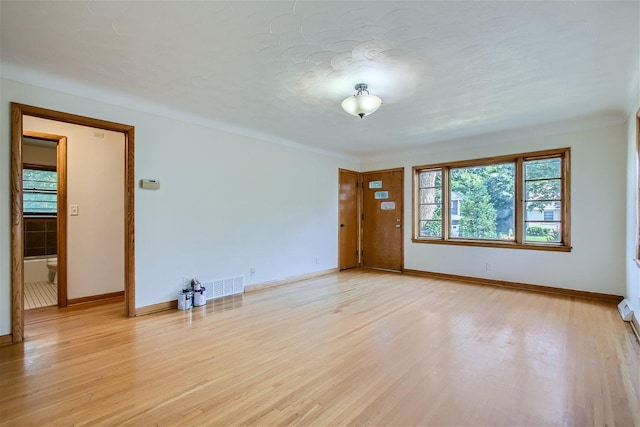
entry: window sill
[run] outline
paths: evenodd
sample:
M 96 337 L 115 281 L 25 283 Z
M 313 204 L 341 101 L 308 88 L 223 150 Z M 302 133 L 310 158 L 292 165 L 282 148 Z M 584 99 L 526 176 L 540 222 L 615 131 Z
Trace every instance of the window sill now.
M 452 240 L 420 239 L 412 238 L 413 243 L 439 244 L 463 246 L 488 247 L 510 249 L 539 250 L 543 251 L 564 252 L 571 252 L 572 246 L 558 245 L 530 244 L 520 244 L 513 242 L 486 241 L 486 242 L 471 240 L 459 240 L 461 239 Z

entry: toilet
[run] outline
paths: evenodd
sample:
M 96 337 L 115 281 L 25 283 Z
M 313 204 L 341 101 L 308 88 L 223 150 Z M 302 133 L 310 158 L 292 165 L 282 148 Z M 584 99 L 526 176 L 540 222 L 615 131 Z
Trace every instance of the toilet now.
M 49 258 L 46 260 L 46 264 L 48 271 L 48 281 L 52 283 L 57 284 L 57 257 L 52 257 L 54 258 Z

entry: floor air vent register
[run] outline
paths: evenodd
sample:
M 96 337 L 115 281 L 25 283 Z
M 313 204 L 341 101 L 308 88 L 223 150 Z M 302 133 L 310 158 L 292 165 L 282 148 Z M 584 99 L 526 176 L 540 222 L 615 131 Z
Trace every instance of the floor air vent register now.
M 206 299 L 208 300 L 230 295 L 239 294 L 244 292 L 244 280 L 243 275 L 229 278 L 215 280 L 213 281 L 203 282 L 203 285 L 206 289 Z

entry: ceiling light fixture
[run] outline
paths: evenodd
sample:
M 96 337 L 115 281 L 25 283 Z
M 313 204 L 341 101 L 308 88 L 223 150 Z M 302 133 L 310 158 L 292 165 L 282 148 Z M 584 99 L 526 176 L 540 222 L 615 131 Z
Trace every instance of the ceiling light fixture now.
M 370 95 L 368 89 L 368 85 L 364 83 L 360 83 L 355 85 L 356 94 L 348 97 L 342 101 L 342 108 L 348 113 L 362 118 L 375 112 L 379 108 L 383 101 L 378 97 L 374 95 Z M 366 95 L 362 93 L 366 91 Z

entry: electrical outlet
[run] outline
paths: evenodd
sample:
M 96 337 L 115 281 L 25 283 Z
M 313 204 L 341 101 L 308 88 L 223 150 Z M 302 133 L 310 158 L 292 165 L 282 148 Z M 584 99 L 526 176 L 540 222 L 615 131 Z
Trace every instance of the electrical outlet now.
M 250 276 L 253 277 L 254 277 L 256 272 L 255 273 L 255 268 L 250 268 Z
M 492 267 L 491 263 L 486 263 L 486 265 L 485 266 L 487 271 L 492 271 Z
M 315 258 L 315 263 L 318 264 L 320 263 L 320 258 L 321 257 L 317 256 Z

